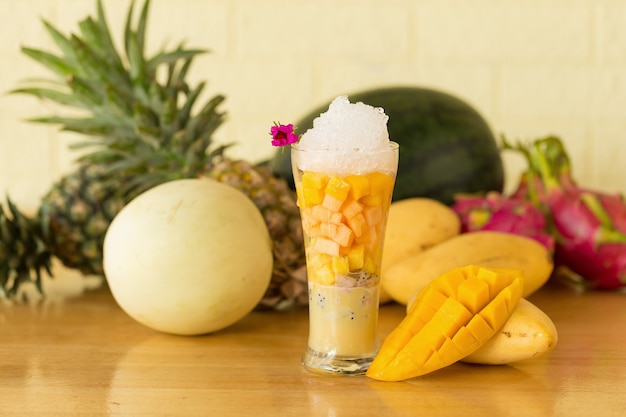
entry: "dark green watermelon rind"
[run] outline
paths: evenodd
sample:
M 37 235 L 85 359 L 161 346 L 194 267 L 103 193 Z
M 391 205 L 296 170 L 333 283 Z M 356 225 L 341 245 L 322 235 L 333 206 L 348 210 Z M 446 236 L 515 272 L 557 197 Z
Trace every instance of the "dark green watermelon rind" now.
M 387 87 L 349 95 L 351 103 L 361 101 L 372 106 L 383 107 L 389 117 L 388 128 L 390 139 L 400 144 L 398 175 L 393 196 L 394 201 L 414 197 L 429 197 L 451 205 L 454 201 L 454 195 L 460 193 L 481 193 L 489 191 L 502 191 L 504 184 L 504 169 L 497 142 L 485 119 L 473 108 L 465 102 L 449 94 L 434 90 L 416 87 Z M 279 149 L 268 165 L 275 174 L 288 180 L 293 187 L 290 153 Z M 313 120 L 328 109 L 329 103 L 314 110 L 296 124 L 299 133 L 303 133 L 313 126 Z

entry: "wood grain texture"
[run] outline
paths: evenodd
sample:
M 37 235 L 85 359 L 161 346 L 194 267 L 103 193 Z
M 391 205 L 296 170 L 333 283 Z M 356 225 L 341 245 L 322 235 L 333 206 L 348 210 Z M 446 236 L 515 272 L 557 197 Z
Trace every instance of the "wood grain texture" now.
M 559 345 L 546 356 L 509 366 L 489 366 L 456 364 L 427 375 L 402 382 L 386 383 L 363 377 L 324 377 L 308 373 L 300 366 L 300 358 L 305 348 L 308 328 L 306 309 L 289 312 L 255 312 L 223 331 L 200 337 L 173 336 L 156 332 L 133 321 L 116 305 L 107 289 L 94 291 L 66 303 L 14 306 L 0 305 L 0 416 L 243 416 L 402 416 L 417 415 L 440 416 L 579 416 L 600 415 L 607 417 L 626 415 L 626 294 L 610 292 L 576 293 L 564 287 L 550 284 L 529 298 L 553 319 L 559 332 Z M 382 339 L 402 318 L 405 309 L 397 304 L 381 307 L 379 331 Z

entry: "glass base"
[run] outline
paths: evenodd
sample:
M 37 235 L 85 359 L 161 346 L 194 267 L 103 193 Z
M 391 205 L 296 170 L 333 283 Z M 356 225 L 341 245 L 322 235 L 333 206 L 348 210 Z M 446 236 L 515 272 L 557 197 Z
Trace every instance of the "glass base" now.
M 353 376 L 364 375 L 374 359 L 374 356 L 365 358 L 361 357 L 357 358 L 343 357 L 339 357 L 332 354 L 319 352 L 313 350 L 307 347 L 302 359 L 302 364 L 307 371 L 328 375 L 336 375 Z

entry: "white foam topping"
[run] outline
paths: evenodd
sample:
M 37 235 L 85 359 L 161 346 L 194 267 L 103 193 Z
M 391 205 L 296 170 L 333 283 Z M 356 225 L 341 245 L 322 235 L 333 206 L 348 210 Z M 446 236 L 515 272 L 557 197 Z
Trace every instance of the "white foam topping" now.
M 387 128 L 388 117 L 382 108 L 377 108 L 360 102 L 351 104 L 347 96 L 339 96 L 332 101 L 327 111 L 323 113 L 313 121 L 313 127 L 302 135 L 298 148 L 308 150 L 361 150 L 382 149 L 388 146 L 389 138 Z
M 295 148 L 304 152 L 298 154 L 296 162 L 299 169 L 338 173 L 338 174 L 359 173 L 375 171 L 394 172 L 397 166 L 397 152 L 391 151 L 390 142 L 387 127 L 388 117 L 382 108 L 377 108 L 360 102 L 351 104 L 347 96 L 339 96 L 332 101 L 327 111 L 323 113 L 313 121 L 313 127 L 302 135 L 299 142 Z

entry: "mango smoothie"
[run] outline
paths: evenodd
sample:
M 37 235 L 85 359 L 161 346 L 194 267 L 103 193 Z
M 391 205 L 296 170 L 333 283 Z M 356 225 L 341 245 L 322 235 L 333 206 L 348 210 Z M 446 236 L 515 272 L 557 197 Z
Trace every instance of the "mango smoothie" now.
M 309 293 L 309 341 L 302 361 L 305 368 L 317 372 L 340 374 L 364 374 L 377 352 L 380 343 L 377 336 L 381 260 L 385 230 L 394 185 L 398 159 L 398 145 L 384 137 L 373 144 L 361 137 L 377 130 L 386 134 L 386 117 L 381 110 L 359 103 L 356 109 L 346 99 L 337 98 L 329 109 L 345 116 L 344 110 L 359 121 L 355 126 L 341 122 L 342 141 L 332 144 L 311 141 L 307 144 L 307 135 L 320 134 L 323 142 L 332 132 L 332 119 L 325 122 L 330 123 L 331 130 L 320 128 L 319 122 L 302 137 L 301 143 L 292 146 L 292 164 L 304 235 Z M 367 123 L 362 114 L 370 112 L 364 116 L 378 117 L 377 125 L 362 129 Z M 352 127 L 358 132 L 351 141 L 348 132 Z M 333 104 L 344 109 L 333 109 Z

